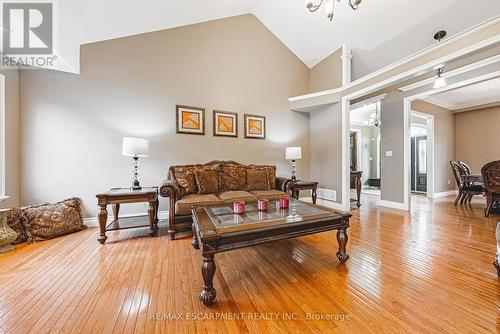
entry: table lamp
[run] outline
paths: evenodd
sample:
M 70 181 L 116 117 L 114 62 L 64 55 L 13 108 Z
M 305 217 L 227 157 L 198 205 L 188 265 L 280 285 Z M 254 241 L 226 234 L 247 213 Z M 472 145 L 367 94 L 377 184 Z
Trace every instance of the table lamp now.
M 129 156 L 133 157 L 133 177 L 132 190 L 141 190 L 142 188 L 139 183 L 138 168 L 139 170 L 138 161 L 139 157 L 145 157 L 149 156 L 149 141 L 145 139 L 129 137 L 123 137 L 122 154 L 124 156 Z
M 286 147 L 286 160 L 291 160 L 292 162 L 292 177 L 291 177 L 294 182 L 297 181 L 296 176 L 296 160 L 300 160 L 302 158 L 301 151 L 301 147 Z

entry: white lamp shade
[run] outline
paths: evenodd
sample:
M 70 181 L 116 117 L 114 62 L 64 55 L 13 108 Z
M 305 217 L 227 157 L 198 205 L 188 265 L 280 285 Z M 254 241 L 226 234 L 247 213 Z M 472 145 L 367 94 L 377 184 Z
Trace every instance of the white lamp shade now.
M 149 156 L 149 141 L 145 139 L 129 137 L 123 137 L 122 155 L 126 156 L 130 156 L 145 157 Z
M 301 151 L 301 147 L 287 147 L 286 150 L 286 159 L 289 160 L 299 160 L 302 158 Z

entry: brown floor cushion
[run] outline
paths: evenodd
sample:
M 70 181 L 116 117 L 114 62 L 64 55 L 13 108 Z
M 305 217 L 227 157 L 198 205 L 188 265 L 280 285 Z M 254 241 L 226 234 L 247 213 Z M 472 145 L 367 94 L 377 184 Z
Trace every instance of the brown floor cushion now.
M 244 191 L 228 191 L 220 193 L 217 196 L 225 203 L 231 203 L 237 200 L 248 201 L 257 201 L 257 197 L 254 195 L 248 192 Z
M 83 223 L 81 212 L 81 200 L 77 198 L 74 198 L 53 204 L 46 204 L 21 208 L 25 218 L 23 223 L 30 243 L 40 241 L 51 239 L 85 229 L 86 227 Z
M 183 196 L 180 200 L 175 203 L 175 215 L 191 215 L 191 209 L 193 204 L 207 205 L 211 205 L 222 204 L 222 202 L 216 195 L 212 194 L 204 194 L 202 195 L 194 194 Z
M 28 238 L 25 228 L 23 224 L 24 215 L 20 209 L 15 208 L 15 209 L 10 210 L 7 214 L 7 222 L 8 226 L 14 230 L 17 234 L 18 235 L 17 239 L 11 244 L 16 244 L 26 242 Z
M 255 191 L 251 191 L 251 195 L 252 194 L 260 198 L 264 198 L 270 200 L 276 200 L 280 198 L 282 196 L 288 196 L 288 194 L 284 192 L 277 190 L 257 190 Z

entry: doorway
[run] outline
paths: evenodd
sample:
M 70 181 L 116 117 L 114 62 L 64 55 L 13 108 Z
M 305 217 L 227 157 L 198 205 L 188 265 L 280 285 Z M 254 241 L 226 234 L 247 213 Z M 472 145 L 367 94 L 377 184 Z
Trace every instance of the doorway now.
M 411 137 L 411 188 L 412 192 L 416 192 L 427 193 L 427 136 L 419 136 L 417 137 Z
M 434 115 L 424 113 L 415 111 L 411 111 L 410 116 L 410 157 L 410 189 L 411 193 L 426 194 L 428 198 L 433 198 L 434 186 Z

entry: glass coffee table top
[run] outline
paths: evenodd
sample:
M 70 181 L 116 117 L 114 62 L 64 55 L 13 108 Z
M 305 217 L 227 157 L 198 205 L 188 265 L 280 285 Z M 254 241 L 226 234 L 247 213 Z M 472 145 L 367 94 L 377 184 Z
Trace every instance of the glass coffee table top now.
M 258 211 L 256 202 L 250 202 L 246 203 L 245 213 L 241 214 L 234 214 L 232 205 L 211 207 L 206 207 L 205 210 L 216 228 L 227 228 L 251 224 L 256 224 L 265 222 L 282 221 L 285 223 L 291 223 L 303 221 L 314 216 L 331 215 L 332 212 L 310 204 L 299 201 L 294 199 L 290 199 L 290 204 L 288 209 L 281 209 L 279 205 L 279 201 L 269 201 L 269 206 L 268 210 L 264 212 Z

